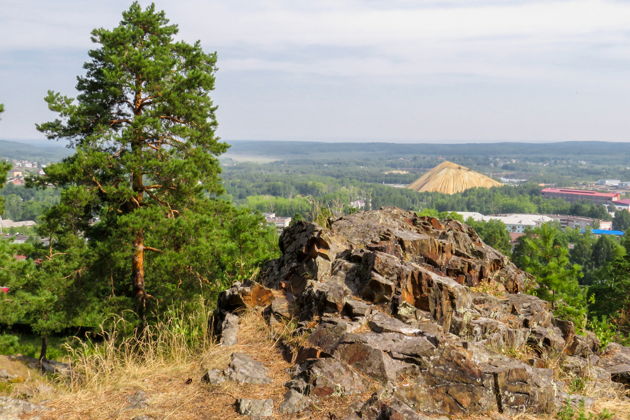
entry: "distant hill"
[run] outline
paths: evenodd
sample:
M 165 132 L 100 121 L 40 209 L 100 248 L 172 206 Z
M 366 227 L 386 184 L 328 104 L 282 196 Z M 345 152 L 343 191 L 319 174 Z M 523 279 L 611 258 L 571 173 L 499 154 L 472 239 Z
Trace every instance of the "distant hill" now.
M 68 155 L 71 152 L 61 144 L 53 141 L 20 142 L 16 141 L 0 140 L 0 158 L 9 159 L 19 159 L 41 161 L 57 161 Z
M 480 173 L 463 166 L 448 161 L 444 161 L 423 175 L 407 187 L 418 192 L 437 192 L 445 194 L 453 194 L 474 188 L 490 188 L 503 185 L 502 184 Z
M 236 140 L 227 142 L 232 145 L 228 152 L 233 155 L 264 156 L 287 160 L 308 159 L 312 160 L 338 158 L 343 159 L 350 155 L 357 160 L 377 156 L 382 157 L 418 155 L 449 156 L 483 156 L 544 158 L 554 157 L 579 160 L 610 162 L 614 161 L 621 163 L 630 161 L 630 142 L 575 141 L 548 143 L 522 143 L 512 142 L 445 144 L 423 143 L 387 143 L 370 142 L 362 143 L 336 142 L 266 141 Z

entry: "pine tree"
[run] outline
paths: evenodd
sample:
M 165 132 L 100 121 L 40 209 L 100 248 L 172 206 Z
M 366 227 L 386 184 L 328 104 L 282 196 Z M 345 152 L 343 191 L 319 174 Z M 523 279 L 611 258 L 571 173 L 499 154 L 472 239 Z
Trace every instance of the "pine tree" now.
M 173 221 L 202 205 L 209 197 L 222 191 L 218 176 L 220 170 L 217 157 L 228 148 L 215 135 L 215 107 L 209 95 L 215 84 L 216 54 L 203 52 L 199 42 L 192 44 L 174 40 L 179 28 L 169 23 L 164 13 L 151 5 L 144 9 L 135 1 L 124 13 L 120 24 L 113 29 L 97 29 L 92 32 L 92 41 L 99 46 L 89 52 L 90 60 L 84 64 L 85 75 L 78 77 L 76 88 L 79 93 L 76 100 L 51 91 L 46 98 L 49 108 L 59 114 L 57 119 L 37 126 L 50 139 L 68 139 L 75 153 L 58 164 L 49 166 L 39 184 L 66 188 L 60 203 L 49 213 L 48 226 L 59 225 L 92 241 L 102 267 L 118 267 L 116 258 L 126 258 L 128 262 L 116 275 L 130 275 L 131 292 L 135 298 L 138 317 L 144 322 L 150 294 L 145 290 L 146 253 L 164 253 L 158 237 L 152 233 L 163 225 L 173 225 Z
M 5 161 L 0 161 L 0 188 L 2 188 L 6 182 L 7 178 L 7 173 L 11 167 L 10 163 Z M 3 197 L 0 197 L 0 218 L 4 212 L 4 201 Z M 4 105 L 0 103 L 0 114 L 4 113 Z
M 539 227 L 530 230 L 522 237 L 514 251 L 514 262 L 522 269 L 535 276 L 538 287 L 531 292 L 541 298 L 550 302 L 555 313 L 559 317 L 573 321 L 579 330 L 585 327 L 587 309 L 586 290 L 580 286 L 579 280 L 582 275 L 581 267 L 570 262 L 568 245 L 560 230 L 552 224 L 544 224 Z

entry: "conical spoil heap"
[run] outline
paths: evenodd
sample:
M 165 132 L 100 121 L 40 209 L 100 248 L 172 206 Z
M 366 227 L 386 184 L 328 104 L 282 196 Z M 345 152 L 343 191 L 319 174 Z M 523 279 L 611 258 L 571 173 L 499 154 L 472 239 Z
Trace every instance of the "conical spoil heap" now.
M 487 176 L 463 166 L 448 161 L 444 161 L 423 175 L 407 187 L 408 188 L 420 192 L 438 192 L 446 194 L 455 194 L 473 188 L 490 188 L 503 185 L 501 183 Z

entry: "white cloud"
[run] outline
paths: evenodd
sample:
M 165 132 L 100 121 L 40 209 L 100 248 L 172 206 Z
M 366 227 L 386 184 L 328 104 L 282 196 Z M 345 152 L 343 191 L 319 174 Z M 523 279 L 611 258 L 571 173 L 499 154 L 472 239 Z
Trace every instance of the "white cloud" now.
M 628 105 L 627 79 L 630 66 L 630 2 L 598 0 L 156 0 L 157 6 L 165 10 L 168 17 L 180 26 L 180 36 L 189 41 L 200 39 L 205 48 L 218 51 L 220 72 L 217 95 L 224 137 L 272 138 L 359 137 L 369 134 L 371 138 L 423 138 L 493 138 L 499 139 L 536 137 L 577 138 L 601 136 L 618 139 L 626 136 L 623 107 Z M 54 89 L 68 88 L 81 70 L 79 63 L 69 75 L 64 61 L 76 63 L 90 46 L 89 33 L 94 27 L 115 27 L 129 0 L 3 0 L 0 16 L 0 75 L 15 82 L 0 88 L 0 97 L 8 108 L 1 125 L 9 137 L 33 137 L 32 121 L 43 121 L 47 114 L 41 102 L 44 86 Z M 43 69 L 31 69 L 33 57 L 46 59 L 55 53 L 56 60 L 38 63 Z M 323 118 L 330 122 L 324 129 L 319 122 Z

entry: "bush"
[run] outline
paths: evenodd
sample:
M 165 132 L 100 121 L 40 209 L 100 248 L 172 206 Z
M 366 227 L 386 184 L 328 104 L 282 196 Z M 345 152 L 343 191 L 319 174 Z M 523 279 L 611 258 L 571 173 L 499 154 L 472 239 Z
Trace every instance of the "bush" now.
M 589 329 L 595 333 L 600 342 L 601 349 L 604 350 L 611 342 L 615 341 L 617 334 L 617 328 L 605 314 L 600 317 L 594 316 L 589 321 Z
M 556 418 L 559 420 L 608 420 L 614 418 L 614 414 L 605 409 L 598 413 L 588 412 L 586 411 L 584 399 L 579 401 L 576 408 L 574 401 L 566 400 L 564 405 L 561 410 L 557 413 Z

